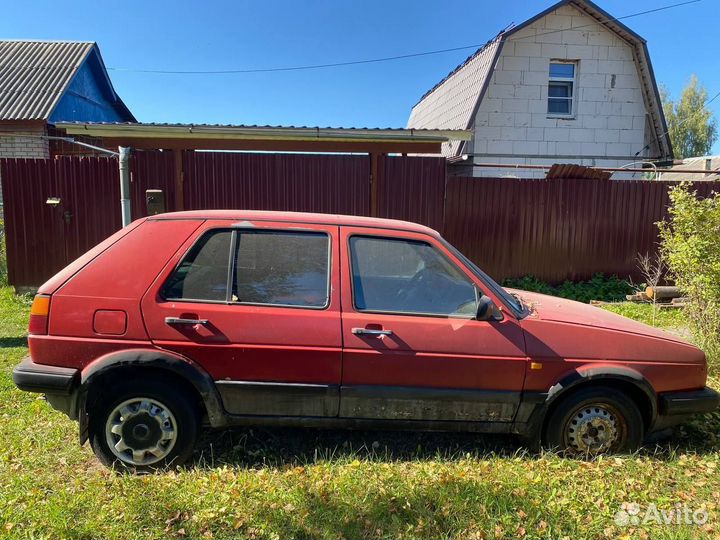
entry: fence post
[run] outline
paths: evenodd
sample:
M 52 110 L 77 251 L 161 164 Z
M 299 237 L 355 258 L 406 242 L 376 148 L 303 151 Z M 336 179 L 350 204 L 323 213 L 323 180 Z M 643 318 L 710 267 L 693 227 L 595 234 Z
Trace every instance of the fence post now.
M 379 154 L 375 152 L 371 152 L 370 155 L 370 216 L 374 217 L 378 217 L 378 194 L 379 172 Z
M 174 196 L 175 204 L 174 211 L 180 211 L 184 210 L 184 181 L 183 158 L 183 150 L 176 149 L 172 151 L 174 158 L 175 198 Z

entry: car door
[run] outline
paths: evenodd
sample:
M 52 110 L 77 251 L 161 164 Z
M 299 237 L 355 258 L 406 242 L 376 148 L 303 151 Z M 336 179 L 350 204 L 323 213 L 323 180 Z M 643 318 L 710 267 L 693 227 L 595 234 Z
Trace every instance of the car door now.
M 214 378 L 226 410 L 232 415 L 337 416 L 341 365 L 338 228 L 333 226 L 292 224 L 257 221 L 235 223 L 228 221 L 207 221 L 176 255 L 143 298 L 142 310 L 148 332 L 156 346 L 184 355 L 199 364 Z
M 340 236 L 342 255 L 342 329 L 344 341 L 340 417 L 438 421 L 512 421 L 518 406 L 527 362 L 522 331 L 518 321 L 506 310 L 501 320 L 479 321 L 474 319 L 478 295 L 488 294 L 498 306 L 498 301 L 435 237 L 418 233 L 342 226 Z

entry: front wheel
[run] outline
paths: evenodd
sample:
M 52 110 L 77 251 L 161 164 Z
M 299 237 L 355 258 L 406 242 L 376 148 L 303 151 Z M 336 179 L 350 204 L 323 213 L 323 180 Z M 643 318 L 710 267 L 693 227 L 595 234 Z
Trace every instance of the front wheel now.
M 635 402 L 624 393 L 609 387 L 593 387 L 585 389 L 581 389 L 566 398 L 558 404 L 549 418 L 545 432 L 545 442 L 549 448 L 559 450 L 567 454 L 583 456 L 613 453 L 632 452 L 641 445 L 643 434 L 643 421 L 642 416 Z
M 182 391 L 163 381 L 149 379 L 124 384 L 114 390 L 110 396 L 100 402 L 90 413 L 90 439 L 93 450 L 100 461 L 107 466 L 140 472 L 153 470 L 185 462 L 192 454 L 198 431 L 198 415 L 192 404 Z

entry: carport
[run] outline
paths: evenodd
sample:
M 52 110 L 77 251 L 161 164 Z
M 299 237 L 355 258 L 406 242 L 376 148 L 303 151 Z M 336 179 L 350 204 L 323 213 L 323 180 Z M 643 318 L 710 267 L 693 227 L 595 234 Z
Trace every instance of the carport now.
M 442 143 L 454 140 L 470 140 L 471 132 L 466 130 L 403 129 L 383 128 L 342 128 L 295 126 L 264 126 L 188 124 L 124 123 L 58 123 L 55 127 L 61 132 L 59 142 L 65 133 L 65 142 L 78 142 L 89 141 L 119 156 L 121 190 L 123 203 L 123 226 L 130 222 L 132 211 L 130 207 L 128 149 L 172 151 L 174 156 L 175 190 L 175 209 L 183 210 L 184 177 L 182 151 L 223 151 L 366 154 L 370 157 L 370 212 L 374 217 L 378 211 L 378 170 L 380 158 L 392 154 L 423 154 L 427 155 L 440 154 Z

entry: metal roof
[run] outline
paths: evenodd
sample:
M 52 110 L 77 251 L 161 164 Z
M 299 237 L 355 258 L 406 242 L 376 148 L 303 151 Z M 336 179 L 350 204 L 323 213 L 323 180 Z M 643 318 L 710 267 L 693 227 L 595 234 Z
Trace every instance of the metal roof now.
M 87 135 L 99 137 L 153 138 L 246 139 L 335 140 L 415 141 L 442 142 L 452 140 L 470 140 L 471 132 L 464 130 L 382 128 L 352 127 L 288 126 L 212 124 L 148 123 L 63 122 L 57 122 L 55 126 L 66 131 L 70 135 Z
M 720 180 L 720 155 L 708 155 L 686 158 L 684 158 L 681 163 L 677 163 L 667 169 L 659 169 L 663 180 L 710 181 L 716 181 Z
M 519 25 L 498 34 L 495 38 L 479 49 L 424 95 L 413 108 L 407 126 L 409 128 L 434 127 L 446 129 L 471 129 L 477 109 L 488 85 L 503 43 L 515 33 L 565 5 L 570 5 L 586 14 L 618 35 L 633 47 L 643 86 L 643 90 L 656 136 L 655 141 L 665 157 L 672 157 L 672 147 L 648 50 L 646 40 L 589 0 L 561 0 L 555 4 Z M 443 153 L 452 156 L 459 156 L 462 144 L 444 145 Z
M 573 164 L 553 164 L 546 174 L 546 179 L 579 179 L 602 180 L 608 180 L 612 177 L 612 172 L 596 168 Z

